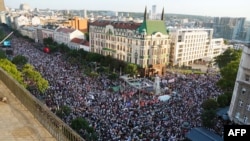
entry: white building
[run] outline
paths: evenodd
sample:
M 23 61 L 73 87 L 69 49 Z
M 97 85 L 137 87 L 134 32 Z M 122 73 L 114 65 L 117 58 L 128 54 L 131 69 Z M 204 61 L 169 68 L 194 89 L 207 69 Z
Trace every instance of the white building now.
M 36 16 L 32 18 L 31 21 L 31 25 L 36 25 L 34 26 L 39 25 L 41 24 L 41 21 L 39 17 Z
M 74 38 L 85 39 L 84 35 L 81 31 L 74 29 L 67 28 L 61 27 L 57 28 L 54 32 L 54 41 L 55 41 L 60 44 L 62 43 L 66 45 L 69 45 L 69 42 Z
M 213 31 L 213 29 L 171 29 L 170 33 L 171 35 L 172 40 L 171 53 L 171 62 L 173 66 L 177 65 L 180 66 L 185 65 L 183 66 L 188 66 L 196 62 L 201 61 L 210 61 L 216 56 L 222 53 L 225 47 L 223 39 L 212 39 Z
M 231 101 L 230 107 L 228 113 L 230 120 L 235 122 L 235 123 L 247 125 L 250 125 L 250 98 L 249 93 L 250 95 L 250 63 L 249 65 L 250 57 L 250 48 L 248 47 L 244 47 L 242 54 L 241 59 L 238 70 L 237 77 L 235 83 L 233 94 Z
M 16 29 L 18 29 L 22 26 L 25 25 L 29 25 L 29 19 L 26 17 L 22 15 L 18 17 L 15 17 L 14 23 L 15 22 Z
M 37 34 L 36 31 L 37 31 L 35 27 L 31 26 L 21 26 L 18 30 L 20 33 L 21 34 L 24 36 L 26 36 L 30 38 L 35 40 L 37 37 L 36 38 Z
M 70 41 L 69 46 L 69 48 L 72 49 L 77 49 L 75 50 L 83 49 L 85 51 L 89 52 L 90 51 L 89 42 L 84 39 L 74 38 Z

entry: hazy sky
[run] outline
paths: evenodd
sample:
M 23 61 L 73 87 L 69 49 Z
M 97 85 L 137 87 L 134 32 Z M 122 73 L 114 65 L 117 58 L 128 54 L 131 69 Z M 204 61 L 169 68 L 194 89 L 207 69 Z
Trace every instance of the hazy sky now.
M 25 3 L 29 4 L 33 8 L 37 8 L 42 9 L 46 8 L 55 9 L 73 9 L 102 10 L 124 11 L 133 12 L 143 12 L 146 5 L 149 11 L 153 4 L 157 5 L 157 12 L 161 11 L 164 6 L 165 8 L 165 13 L 188 14 L 208 16 L 216 16 L 239 17 L 245 17 L 250 21 L 250 0 L 5 0 L 5 5 L 12 8 L 18 8 L 21 3 Z

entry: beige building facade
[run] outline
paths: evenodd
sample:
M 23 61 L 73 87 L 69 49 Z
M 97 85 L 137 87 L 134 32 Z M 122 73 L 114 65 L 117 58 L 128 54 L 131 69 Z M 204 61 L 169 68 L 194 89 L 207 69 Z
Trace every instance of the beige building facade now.
M 166 66 L 169 61 L 170 43 L 170 39 L 168 34 L 166 30 L 165 24 L 162 16 L 161 20 L 148 20 L 146 15 L 146 11 L 145 9 L 144 19 L 142 23 L 136 23 L 131 21 L 127 22 L 117 21 L 108 21 L 98 20 L 91 23 L 89 27 L 89 31 L 90 51 L 101 54 L 106 56 L 109 55 L 116 59 L 131 63 L 137 64 L 145 69 L 145 75 L 155 74 L 162 75 L 165 71 Z M 154 72 L 150 72 L 153 68 Z

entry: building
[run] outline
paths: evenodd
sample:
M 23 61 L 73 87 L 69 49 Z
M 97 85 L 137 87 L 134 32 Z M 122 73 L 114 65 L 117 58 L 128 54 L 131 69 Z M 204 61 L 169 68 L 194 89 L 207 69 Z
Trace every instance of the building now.
M 14 19 L 15 24 L 14 24 L 16 29 L 18 29 L 22 26 L 25 25 L 29 25 L 30 23 L 29 19 L 26 17 L 22 15 L 18 17 L 15 17 L 15 21 Z
M 63 22 L 63 26 L 64 26 L 76 29 L 81 31 L 85 33 L 86 32 L 88 32 L 88 19 L 85 18 L 75 17 L 71 19 L 70 19 L 64 23 Z
M 224 38 L 230 40 L 244 40 L 244 26 L 246 18 L 241 17 L 241 18 L 223 17 L 215 17 L 213 22 L 214 36 L 214 37 L 219 38 Z
M 153 20 L 155 20 L 157 15 L 156 9 L 156 5 L 152 5 L 151 18 Z
M 147 10 L 145 9 L 144 15 L 144 19 L 142 23 L 136 23 L 131 21 L 127 22 L 117 21 L 111 21 L 97 20 L 90 24 L 89 31 L 90 51 L 101 54 L 106 56 L 109 55 L 116 59 L 126 61 L 124 62 L 132 63 L 136 64 L 144 68 L 144 75 L 150 75 L 157 74 L 161 75 L 164 74 L 166 66 L 169 61 L 169 57 L 170 41 L 168 33 L 167 33 L 164 21 L 164 10 L 162 11 L 162 15 L 161 20 L 151 20 L 147 19 Z
M 5 5 L 4 0 L 0 0 L 0 13 L 2 11 L 6 11 L 6 9 Z
M 170 33 L 171 35 L 171 52 L 170 61 L 172 66 L 178 65 L 179 66 L 188 66 L 195 63 L 202 62 L 206 63 L 207 62 L 211 61 L 214 57 L 219 55 L 223 52 L 225 47 L 223 38 L 216 39 L 212 39 L 213 31 L 213 29 L 191 29 L 181 28 L 179 29 L 171 29 Z
M 72 49 L 77 49 L 75 50 L 83 49 L 85 51 L 89 52 L 90 51 L 89 48 L 89 42 L 86 40 L 84 39 L 74 38 L 70 41 L 69 46 L 69 48 Z
M 249 62 L 250 58 L 250 48 L 248 47 L 244 47 L 242 54 L 241 59 L 239 66 L 236 80 L 234 88 L 233 95 L 231 100 L 230 107 L 228 113 L 230 120 L 236 123 L 246 125 L 250 125 L 250 95 L 249 97 L 250 91 L 250 66 Z
M 54 32 L 54 39 L 53 37 L 54 41 L 55 41 L 59 44 L 64 43 L 62 44 L 69 45 L 70 41 L 74 38 L 76 38 L 85 39 L 84 34 L 80 31 L 75 29 L 61 27 L 57 28 Z
M 47 38 L 51 38 L 54 39 L 54 31 L 59 27 L 55 25 L 46 25 L 42 27 L 38 27 L 37 30 L 37 37 L 36 41 L 43 44 L 43 39 Z

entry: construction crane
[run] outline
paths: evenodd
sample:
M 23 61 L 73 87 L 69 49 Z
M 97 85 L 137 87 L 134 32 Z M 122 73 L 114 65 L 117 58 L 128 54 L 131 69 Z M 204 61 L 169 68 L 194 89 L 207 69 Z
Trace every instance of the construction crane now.
M 0 43 L 1 44 L 8 38 L 13 34 L 13 31 L 7 35 Z

